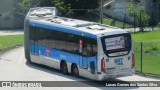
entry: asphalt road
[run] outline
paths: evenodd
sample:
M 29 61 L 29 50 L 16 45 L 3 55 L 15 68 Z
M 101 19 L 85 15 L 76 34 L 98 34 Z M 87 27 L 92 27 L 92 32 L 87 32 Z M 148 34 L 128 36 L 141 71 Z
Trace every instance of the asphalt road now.
M 22 47 L 15 49 L 5 53 L 4 54 L 0 56 L 0 81 L 86 81 L 89 79 L 82 78 L 78 78 L 74 77 L 71 75 L 65 75 L 63 74 L 58 70 L 53 69 L 45 66 L 34 64 L 28 63 L 24 57 L 24 52 L 23 47 Z M 103 87 L 105 86 L 99 87 L 95 87 L 95 83 L 97 86 L 97 84 L 101 85 L 102 84 L 91 82 L 92 83 L 88 83 L 82 82 L 82 83 L 92 87 L 63 87 L 45 88 L 0 88 L 0 90 L 25 90 L 29 89 L 48 90 L 86 90 L 103 90 L 101 89 L 108 90 L 152 90 L 150 89 L 156 90 L 160 90 L 160 87 Z M 120 78 L 115 79 L 113 80 L 122 81 L 156 81 L 159 79 L 148 78 L 150 77 L 145 77 L 137 75 L 133 75 L 135 76 L 131 76 Z

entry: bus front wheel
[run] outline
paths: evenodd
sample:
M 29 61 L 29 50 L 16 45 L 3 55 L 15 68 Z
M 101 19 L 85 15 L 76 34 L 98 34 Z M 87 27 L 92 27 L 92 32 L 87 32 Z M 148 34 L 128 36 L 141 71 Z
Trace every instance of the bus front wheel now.
M 72 74 L 76 77 L 80 76 L 79 75 L 79 71 L 77 65 L 74 64 L 72 67 Z

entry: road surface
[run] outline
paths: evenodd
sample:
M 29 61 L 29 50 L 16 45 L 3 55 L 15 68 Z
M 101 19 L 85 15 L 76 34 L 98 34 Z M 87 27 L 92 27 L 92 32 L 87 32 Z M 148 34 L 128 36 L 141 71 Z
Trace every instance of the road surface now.
M 32 64 L 28 63 L 24 57 L 24 51 L 23 47 L 19 47 L 21 48 L 14 49 L 0 56 L 0 81 L 87 81 L 87 79 L 83 78 L 76 78 L 71 75 L 64 75 L 58 70 L 53 69 L 45 66 L 34 64 Z M 0 88 L 0 90 L 23 90 L 30 89 L 47 90 L 85 90 L 152 90 L 150 89 L 156 90 L 160 90 L 160 87 L 94 87 L 95 84 L 99 84 L 97 83 L 89 83 L 81 82 L 90 86 L 92 87 L 63 87 L 45 88 Z M 150 78 L 148 77 L 144 77 L 136 75 L 132 76 L 130 76 L 116 79 L 114 80 L 123 81 L 157 81 L 157 79 Z

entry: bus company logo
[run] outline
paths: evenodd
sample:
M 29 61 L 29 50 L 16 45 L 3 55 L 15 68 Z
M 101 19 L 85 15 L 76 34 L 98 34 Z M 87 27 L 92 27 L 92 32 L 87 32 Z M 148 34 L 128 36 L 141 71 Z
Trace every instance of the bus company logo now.
M 50 56 L 50 52 L 51 53 L 49 48 L 47 48 L 46 51 L 46 55 L 49 56 Z
M 12 87 L 11 82 L 2 82 L 2 87 Z

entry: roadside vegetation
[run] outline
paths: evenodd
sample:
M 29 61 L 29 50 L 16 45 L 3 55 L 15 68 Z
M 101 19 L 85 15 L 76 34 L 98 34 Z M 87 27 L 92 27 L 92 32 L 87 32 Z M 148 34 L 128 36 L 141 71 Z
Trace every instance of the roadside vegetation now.
M 145 27 L 147 27 L 149 23 L 150 16 L 149 16 L 141 5 L 136 3 L 137 2 L 132 1 L 130 2 L 128 2 L 127 6 L 127 10 L 129 14 L 129 16 L 135 18 L 136 21 L 138 21 L 138 24 L 140 28 L 140 31 L 143 32 Z
M 0 51 L 1 51 L 10 47 L 16 46 L 19 45 L 23 45 L 23 40 L 24 42 L 23 38 L 23 35 L 9 35 L 5 36 L 0 36 Z
M 148 41 L 146 42 L 151 41 L 156 41 L 160 40 L 160 30 L 154 30 L 156 31 L 152 31 L 140 32 L 132 33 L 132 37 L 134 42 L 143 42 Z
M 160 75 L 160 64 L 159 66 L 160 62 L 160 34 L 159 36 L 160 30 L 157 30 L 155 31 L 142 32 L 132 33 L 132 36 L 134 44 L 135 55 L 136 69 L 138 71 L 140 71 L 141 59 L 141 52 L 140 54 L 141 48 L 141 42 L 143 46 L 142 47 L 142 72 L 147 73 L 156 74 Z

